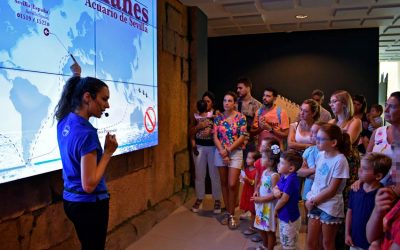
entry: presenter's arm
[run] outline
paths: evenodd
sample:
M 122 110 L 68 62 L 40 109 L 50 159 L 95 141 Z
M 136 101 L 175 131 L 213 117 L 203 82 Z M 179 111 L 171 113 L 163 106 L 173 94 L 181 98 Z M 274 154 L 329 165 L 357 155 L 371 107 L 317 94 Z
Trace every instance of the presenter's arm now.
M 97 165 L 97 154 L 95 150 L 85 155 L 81 159 L 81 177 L 82 187 L 84 191 L 88 193 L 92 193 L 96 188 L 104 174 L 106 168 L 113 154 L 117 148 L 118 144 L 116 139 L 114 135 L 107 134 L 105 140 L 105 145 L 104 154 Z
M 81 76 L 81 68 L 79 64 L 75 61 L 70 67 L 70 69 L 73 74 L 73 76 Z

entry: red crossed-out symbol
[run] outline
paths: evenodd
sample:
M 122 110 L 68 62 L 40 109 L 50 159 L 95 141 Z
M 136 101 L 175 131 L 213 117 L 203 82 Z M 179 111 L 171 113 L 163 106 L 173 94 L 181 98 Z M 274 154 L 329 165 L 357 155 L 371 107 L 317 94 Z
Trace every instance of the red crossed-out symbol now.
M 152 107 L 148 107 L 145 113 L 144 120 L 144 122 L 145 128 L 148 133 L 152 133 L 155 129 L 156 125 L 156 114 L 153 108 Z

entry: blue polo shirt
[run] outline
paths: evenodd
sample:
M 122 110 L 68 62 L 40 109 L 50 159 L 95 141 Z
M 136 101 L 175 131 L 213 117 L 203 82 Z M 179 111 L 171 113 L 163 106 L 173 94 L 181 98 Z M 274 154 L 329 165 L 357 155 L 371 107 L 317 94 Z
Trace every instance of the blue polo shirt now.
M 278 211 L 278 215 L 279 219 L 287 223 L 296 221 L 300 217 L 300 213 L 298 205 L 300 184 L 296 172 L 295 172 L 285 177 L 283 174 L 277 184 L 281 192 L 283 192 L 289 195 L 289 199 L 287 203 Z
M 364 249 L 368 249 L 370 245 L 367 240 L 366 235 L 366 226 L 369 219 L 371 215 L 375 205 L 375 198 L 376 194 L 379 189 L 374 190 L 369 192 L 365 192 L 362 185 L 357 192 L 350 190 L 349 199 L 348 209 L 351 209 L 352 213 L 351 225 L 351 235 L 353 242 L 355 246 Z
M 64 118 L 58 122 L 57 129 L 57 137 L 63 168 L 64 189 L 63 198 L 68 201 L 79 202 L 94 202 L 97 200 L 101 200 L 109 197 L 104 177 L 104 175 L 93 193 L 87 193 L 82 189 L 81 174 L 81 158 L 85 155 L 95 150 L 97 153 L 97 163 L 99 162 L 103 154 L 101 145 L 97 133 L 97 129 L 93 127 L 91 123 L 83 117 L 71 112 Z

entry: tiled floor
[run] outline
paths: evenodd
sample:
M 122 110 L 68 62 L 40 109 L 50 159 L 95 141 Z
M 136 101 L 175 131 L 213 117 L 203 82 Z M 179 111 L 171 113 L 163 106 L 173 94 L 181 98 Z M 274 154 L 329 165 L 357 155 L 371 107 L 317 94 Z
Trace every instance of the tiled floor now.
M 241 221 L 239 230 L 229 230 L 227 226 L 224 226 L 219 223 L 216 216 L 212 213 L 213 202 L 210 197 L 206 197 L 203 203 L 203 210 L 197 214 L 190 211 L 191 206 L 195 200 L 192 200 L 180 207 L 160 223 L 155 226 L 152 230 L 133 244 L 128 247 L 127 250 L 150 250 L 154 249 L 173 250 L 201 250 L 205 249 L 210 250 L 248 250 L 255 249 L 259 244 L 251 241 L 249 237 L 245 237 L 241 232 L 247 228 L 249 221 Z M 301 233 L 299 238 L 298 249 L 305 249 L 305 234 Z M 275 249 L 279 250 L 282 248 L 278 245 Z M 237 215 L 240 213 L 238 210 Z

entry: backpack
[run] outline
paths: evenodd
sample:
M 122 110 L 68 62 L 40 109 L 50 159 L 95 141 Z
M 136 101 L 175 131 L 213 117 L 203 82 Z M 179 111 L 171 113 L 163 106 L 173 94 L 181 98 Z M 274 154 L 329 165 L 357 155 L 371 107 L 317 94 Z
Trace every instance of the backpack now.
M 277 106 L 277 111 L 278 121 L 280 125 L 281 123 L 281 112 L 282 110 L 280 106 Z M 259 118 L 264 110 L 264 108 L 260 108 L 258 111 L 258 116 Z

